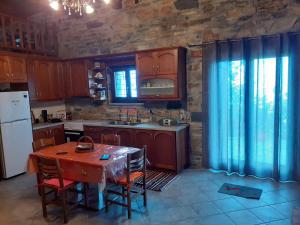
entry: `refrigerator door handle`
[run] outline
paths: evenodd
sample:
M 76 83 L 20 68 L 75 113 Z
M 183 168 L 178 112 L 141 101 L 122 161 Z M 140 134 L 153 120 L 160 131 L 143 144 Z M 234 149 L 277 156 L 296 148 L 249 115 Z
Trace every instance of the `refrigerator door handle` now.
M 17 122 L 28 120 L 30 119 L 25 118 L 24 119 L 20 119 L 6 122 L 2 123 L 1 122 L 0 120 L 0 124 L 5 124 Z

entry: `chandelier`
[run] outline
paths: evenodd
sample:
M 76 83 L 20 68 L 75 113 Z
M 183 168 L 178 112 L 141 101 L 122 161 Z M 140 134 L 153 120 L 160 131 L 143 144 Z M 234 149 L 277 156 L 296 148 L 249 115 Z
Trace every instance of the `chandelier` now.
M 49 4 L 52 9 L 56 11 L 60 9 L 61 7 L 69 15 L 76 14 L 82 16 L 84 12 L 88 14 L 90 14 L 94 12 L 94 8 L 95 0 L 49 0 Z M 109 0 L 102 0 L 107 4 L 111 1 Z

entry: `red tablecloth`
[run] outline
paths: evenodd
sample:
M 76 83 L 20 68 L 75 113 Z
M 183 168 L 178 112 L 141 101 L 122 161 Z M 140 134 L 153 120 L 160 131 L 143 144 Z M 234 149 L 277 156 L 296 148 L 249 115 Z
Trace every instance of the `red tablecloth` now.
M 56 159 L 59 159 L 62 170 L 62 174 L 63 178 L 82 182 L 93 183 L 100 183 L 105 182 L 106 176 L 113 178 L 123 175 L 124 169 L 126 165 L 126 159 L 127 153 L 136 151 L 138 149 L 128 147 L 114 146 L 99 144 L 95 144 L 95 151 L 86 153 L 75 153 L 76 142 L 72 142 L 61 145 L 48 147 L 42 150 L 30 154 L 28 162 L 28 173 L 34 173 L 38 172 L 37 161 L 38 156 Z M 99 160 L 102 154 L 110 154 L 111 156 L 109 160 Z M 56 154 L 62 151 L 68 154 Z

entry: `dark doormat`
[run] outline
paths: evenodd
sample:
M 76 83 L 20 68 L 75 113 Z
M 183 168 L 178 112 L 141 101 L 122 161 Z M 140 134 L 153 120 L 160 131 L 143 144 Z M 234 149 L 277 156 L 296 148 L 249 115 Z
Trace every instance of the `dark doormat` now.
M 157 170 L 151 169 L 147 169 L 146 178 L 146 187 L 148 190 L 157 191 L 163 191 L 167 186 L 169 184 L 177 177 L 176 173 L 168 171 Z M 140 179 L 137 181 L 137 185 L 141 186 L 142 184 L 142 179 Z
M 240 197 L 255 199 L 260 199 L 262 192 L 262 190 L 260 189 L 244 186 L 236 185 L 234 184 L 224 183 L 218 192 L 220 193 L 237 196 Z

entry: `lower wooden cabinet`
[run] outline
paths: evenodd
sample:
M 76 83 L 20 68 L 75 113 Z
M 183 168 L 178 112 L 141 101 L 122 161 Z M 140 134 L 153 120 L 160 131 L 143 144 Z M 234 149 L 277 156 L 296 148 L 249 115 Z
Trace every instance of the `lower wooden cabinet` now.
M 115 133 L 120 136 L 121 147 L 122 146 L 126 146 L 131 147 L 135 146 L 134 142 L 133 141 L 133 133 L 131 129 L 116 129 Z
M 147 147 L 147 157 L 150 164 L 150 166 L 155 166 L 155 151 L 156 151 L 154 143 L 154 137 L 153 139 L 154 132 L 151 130 L 141 130 L 135 129 L 137 130 L 134 130 L 135 147 L 140 148 L 141 148 L 146 145 Z
M 33 131 L 33 139 L 34 141 L 39 139 L 46 138 L 54 137 L 55 139 L 55 143 L 58 145 L 65 143 L 64 126 L 65 125 L 59 125 L 55 126 L 46 128 L 37 129 Z
M 121 146 L 124 146 L 142 148 L 145 144 L 147 147 L 147 157 L 150 164 L 150 167 L 171 170 L 179 172 L 188 164 L 188 147 L 187 143 L 188 133 L 188 128 L 182 130 L 177 132 L 169 131 L 146 130 L 142 129 L 120 128 L 103 127 L 91 126 L 84 126 L 84 135 L 91 136 L 95 143 L 100 143 L 102 134 L 116 134 L 120 135 L 121 142 Z
M 154 153 L 153 159 L 154 157 L 153 166 L 159 168 L 164 168 L 172 170 L 176 170 L 177 165 L 176 162 L 176 151 L 174 151 L 174 149 L 176 150 L 176 132 L 159 131 L 155 131 L 154 133 L 153 146 L 154 144 L 153 150 L 154 148 L 153 155 Z

